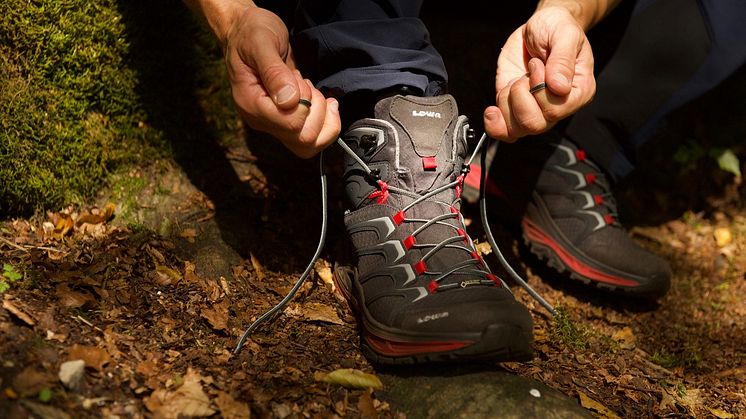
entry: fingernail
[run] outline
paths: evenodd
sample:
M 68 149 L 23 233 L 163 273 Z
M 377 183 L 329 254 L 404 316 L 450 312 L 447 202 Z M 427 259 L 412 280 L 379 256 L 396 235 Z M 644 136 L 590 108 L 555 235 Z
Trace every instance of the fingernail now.
M 295 88 L 291 85 L 286 85 L 279 91 L 275 97 L 275 101 L 277 105 L 283 104 L 291 100 L 295 92 Z
M 339 108 L 339 104 L 336 100 L 331 102 L 330 106 L 333 113 L 338 113 Z
M 529 61 L 528 66 L 529 74 L 535 73 L 534 72 L 536 67 L 536 63 L 532 61 Z
M 558 73 L 553 76 L 553 78 L 556 82 L 562 86 L 568 86 L 570 83 L 568 79 L 563 75 Z

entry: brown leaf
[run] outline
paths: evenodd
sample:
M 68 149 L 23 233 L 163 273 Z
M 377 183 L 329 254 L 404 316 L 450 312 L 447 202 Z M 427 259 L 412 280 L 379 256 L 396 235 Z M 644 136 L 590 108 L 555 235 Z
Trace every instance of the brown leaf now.
M 25 408 L 32 412 L 38 417 L 46 419 L 69 419 L 72 417 L 63 411 L 55 407 L 39 403 L 34 402 L 29 400 L 22 400 L 21 402 Z
M 227 330 L 228 312 L 228 306 L 225 304 L 217 304 L 210 308 L 202 308 L 201 313 L 202 317 L 206 319 L 210 324 L 213 329 L 218 330 Z
M 587 409 L 591 410 L 595 412 L 603 418 L 612 419 L 621 419 L 616 414 L 604 405 L 600 403 L 593 399 L 583 392 L 578 390 L 579 397 L 581 406 Z
M 254 255 L 253 252 L 250 252 L 250 260 L 253 268 L 258 279 L 260 280 L 264 279 L 265 276 L 263 267 L 258 260 Z
M 86 366 L 101 371 L 106 364 L 110 361 L 110 356 L 106 350 L 102 348 L 91 346 L 86 346 L 75 344 L 70 349 L 68 353 L 68 360 L 77 360 L 79 359 L 84 361 Z
M 320 303 L 307 303 L 302 305 L 296 305 L 288 309 L 287 313 L 294 316 L 300 317 L 308 321 L 320 321 L 339 325 L 343 325 L 344 323 L 339 317 L 335 309 L 328 305 Z
M 375 375 L 366 373 L 356 369 L 338 369 L 327 374 L 317 371 L 314 375 L 314 380 L 321 381 L 328 383 L 341 385 L 350 388 L 368 388 L 379 389 L 383 388 L 383 385 L 379 378 Z
M 182 277 L 179 272 L 164 265 L 157 265 L 154 272 L 154 279 L 157 284 L 163 286 L 171 285 L 176 284 L 180 281 Z
M 734 415 L 721 409 L 713 408 L 709 408 L 708 406 L 708 411 L 716 417 L 720 419 L 730 419 L 735 417 Z
M 216 412 L 210 408 L 210 401 L 207 395 L 202 388 L 201 382 L 202 378 L 199 373 L 189 368 L 183 379 L 183 384 L 174 391 L 169 391 L 165 389 L 159 389 L 155 391 L 148 397 L 144 401 L 145 405 L 153 414 L 155 418 L 174 419 L 189 417 L 207 417 L 212 415 Z
M 83 293 L 71 290 L 67 284 L 63 283 L 57 286 L 55 293 L 59 299 L 61 305 L 67 308 L 78 308 L 86 306 L 95 306 L 97 302 L 94 297 L 87 293 Z
M 630 350 L 635 348 L 636 337 L 630 327 L 624 327 L 624 328 L 616 332 L 612 336 L 612 340 L 619 343 L 620 347 L 624 349 Z
M 35 325 L 35 320 L 18 307 L 11 300 L 7 298 L 3 300 L 3 308 L 10 312 L 14 316 L 28 325 L 31 326 Z
M 23 370 L 13 378 L 12 385 L 13 389 L 22 397 L 33 395 L 45 388 L 50 388 L 56 381 L 55 377 L 43 371 L 36 370 L 36 367 L 30 366 Z
M 373 419 L 379 417 L 374 406 L 373 401 L 369 393 L 365 392 L 360 397 L 357 404 L 358 411 L 360 412 L 362 418 L 369 419 Z
M 220 391 L 215 401 L 223 419 L 247 419 L 251 417 L 251 413 L 248 405 L 235 400 L 230 394 Z
M 314 269 L 319 277 L 325 284 L 331 288 L 332 292 L 334 292 L 336 288 L 334 281 L 330 263 L 322 259 L 318 259 L 314 265 Z
M 187 239 L 190 243 L 194 243 L 197 235 L 197 233 L 196 229 L 192 228 L 188 228 L 183 230 L 182 230 L 180 234 L 181 237 Z

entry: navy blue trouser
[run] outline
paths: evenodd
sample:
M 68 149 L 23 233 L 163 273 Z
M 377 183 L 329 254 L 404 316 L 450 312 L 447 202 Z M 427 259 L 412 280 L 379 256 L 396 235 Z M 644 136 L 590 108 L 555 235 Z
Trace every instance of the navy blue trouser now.
M 746 60 L 746 0 L 639 0 L 618 49 L 598 77 L 598 88 L 595 100 L 576 114 L 567 125 L 565 134 L 588 152 L 594 160 L 617 180 L 633 170 L 635 150 L 650 137 L 662 118 L 677 108 L 710 90 L 736 71 Z M 430 96 L 444 93 L 447 89 L 447 73 L 442 58 L 430 41 L 427 29 L 418 16 L 423 0 L 301 0 L 298 5 L 293 32 L 294 53 L 299 65 L 324 93 L 341 99 L 343 114 L 345 110 L 345 98 L 364 92 L 376 93 L 406 85 L 411 93 Z

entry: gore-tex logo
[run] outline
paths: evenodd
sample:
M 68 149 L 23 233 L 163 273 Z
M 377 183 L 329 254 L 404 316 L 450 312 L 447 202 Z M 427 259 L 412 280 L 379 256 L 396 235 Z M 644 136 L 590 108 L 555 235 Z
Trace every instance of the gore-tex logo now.
M 425 117 L 436 118 L 440 119 L 442 115 L 438 112 L 431 111 L 417 110 L 413 110 L 412 112 L 412 116 L 419 117 Z

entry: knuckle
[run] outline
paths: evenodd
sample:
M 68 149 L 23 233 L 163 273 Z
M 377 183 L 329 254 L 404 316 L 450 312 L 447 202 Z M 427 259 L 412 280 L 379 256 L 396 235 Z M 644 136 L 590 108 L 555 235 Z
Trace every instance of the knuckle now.
M 566 116 L 566 112 L 564 112 L 561 108 L 554 106 L 550 106 L 543 110 L 544 119 L 551 122 L 555 122 L 560 120 Z

